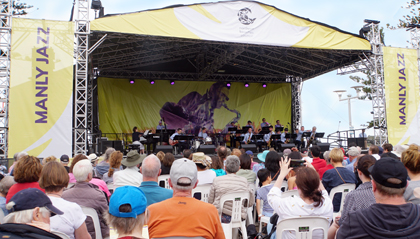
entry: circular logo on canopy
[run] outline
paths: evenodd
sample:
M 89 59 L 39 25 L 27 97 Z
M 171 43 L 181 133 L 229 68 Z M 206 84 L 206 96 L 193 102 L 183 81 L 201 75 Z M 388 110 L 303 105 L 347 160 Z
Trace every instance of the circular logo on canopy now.
M 239 9 L 238 15 L 238 19 L 241 23 L 245 25 L 249 25 L 253 23 L 254 22 L 256 18 L 250 18 L 248 15 L 252 14 L 252 11 L 248 8 L 244 8 L 240 10 Z

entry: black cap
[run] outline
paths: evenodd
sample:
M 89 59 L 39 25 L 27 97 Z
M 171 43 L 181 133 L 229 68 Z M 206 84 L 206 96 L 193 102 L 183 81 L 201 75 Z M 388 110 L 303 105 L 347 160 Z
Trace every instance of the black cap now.
M 69 162 L 69 156 L 65 154 L 63 154 L 60 158 L 61 162 Z
M 407 184 L 407 171 L 402 162 L 389 157 L 384 157 L 379 160 L 373 165 L 368 169 L 373 178 L 374 181 L 383 186 L 393 188 L 405 188 Z M 392 183 L 387 180 L 391 178 L 395 178 L 401 180 L 401 183 L 397 184 Z
M 33 209 L 37 207 L 44 207 L 48 209 L 51 213 L 51 217 L 57 214 L 62 216 L 63 212 L 53 206 L 51 201 L 41 190 L 34 188 L 29 188 L 20 191 L 13 196 L 10 200 L 9 202 L 14 202 L 15 205 L 8 211 L 13 212 L 14 212 L 26 210 Z

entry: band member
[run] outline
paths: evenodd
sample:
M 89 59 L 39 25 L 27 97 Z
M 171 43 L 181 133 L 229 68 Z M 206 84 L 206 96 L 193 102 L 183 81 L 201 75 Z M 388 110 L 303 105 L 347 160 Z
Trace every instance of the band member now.
M 142 136 L 142 133 L 139 132 L 137 127 L 136 126 L 133 128 L 132 139 L 132 144 L 137 145 L 139 145 L 141 155 L 142 154 L 144 153 L 144 148 L 143 144 L 140 143 L 140 136 Z
M 248 132 L 244 135 L 244 138 L 243 143 L 246 144 L 253 142 L 252 138 L 253 134 L 252 132 L 252 128 L 248 128 Z
M 181 153 L 184 149 L 187 149 L 188 147 L 188 145 L 186 141 L 185 140 L 177 141 L 179 140 L 174 140 L 175 136 L 180 135 L 182 135 L 182 129 L 178 127 L 177 132 L 176 132 L 170 136 L 170 140 L 169 141 L 170 145 L 174 146 L 178 146 Z
M 286 135 L 288 132 L 288 128 L 285 128 L 283 133 L 281 134 L 281 138 L 280 139 L 281 143 L 284 143 L 282 144 L 286 143 Z
M 269 126 L 269 133 L 264 135 L 264 140 L 267 145 L 267 147 L 270 141 L 271 136 L 273 133 L 273 126 Z M 274 145 L 269 145 L 272 146 Z
M 362 133 L 359 134 L 359 137 L 362 138 L 367 138 L 367 134 L 365 133 L 365 129 L 362 129 Z
M 310 137 L 309 138 L 307 141 L 308 142 L 307 146 L 310 147 L 308 146 L 313 145 L 317 143 L 318 141 L 319 143 L 318 138 L 314 137 L 316 136 L 316 128 L 317 127 L 313 126 Z
M 295 132 L 297 136 L 295 140 L 296 145 L 299 150 L 302 144 L 302 137 L 303 131 L 302 131 L 298 129 L 296 129 Z
M 207 134 L 207 130 L 204 126 L 199 133 L 198 136 L 199 138 L 204 140 L 205 139 L 209 136 Z
M 157 130 L 161 130 L 165 128 L 166 127 L 162 124 L 162 120 L 160 120 L 158 126 L 156 128 Z
M 277 119 L 276 122 L 275 128 L 283 127 L 280 123 L 279 119 L 278 121 Z
M 267 123 L 265 118 L 262 119 L 261 127 L 265 127 L 269 126 L 269 123 Z
M 231 136 L 230 134 L 231 146 L 232 148 L 236 147 L 236 131 L 230 131 Z M 230 126 L 227 128 L 233 128 L 238 129 L 238 127 L 236 126 L 234 121 L 232 121 Z
M 250 120 L 248 121 L 246 126 L 250 126 L 254 132 L 254 127 L 251 121 Z

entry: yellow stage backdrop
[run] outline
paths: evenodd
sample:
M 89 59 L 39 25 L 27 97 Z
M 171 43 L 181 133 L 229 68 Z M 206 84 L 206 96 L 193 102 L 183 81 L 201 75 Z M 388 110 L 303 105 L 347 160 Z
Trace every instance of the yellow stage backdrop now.
M 420 115 L 419 106 L 420 102 L 418 69 L 417 56 L 417 50 L 411 49 L 385 47 L 384 50 L 385 85 L 386 105 L 387 119 L 388 139 L 390 143 L 394 145 L 399 144 L 413 143 L 420 144 Z
M 98 78 L 99 115 L 100 128 L 103 133 L 131 133 L 134 125 L 143 130 L 150 129 L 155 129 L 159 122 L 163 117 L 169 129 L 175 129 L 179 127 L 186 129 L 197 129 L 203 126 L 220 130 L 224 130 L 231 121 L 236 121 L 243 127 L 249 119 L 254 122 L 257 129 L 263 117 L 270 123 L 274 125 L 276 120 L 280 120 L 281 124 L 286 125 L 291 119 L 291 87 L 289 83 L 279 84 L 269 84 L 264 89 L 260 83 L 251 83 L 249 87 L 245 88 L 243 83 L 232 83 L 230 89 L 226 87 L 225 83 L 177 81 L 172 85 L 166 80 L 157 81 L 152 86 L 148 80 L 135 79 L 135 84 L 130 84 L 128 79 Z
M 12 39 L 10 92 L 9 117 L 9 144 L 8 157 L 12 157 L 15 152 L 26 151 L 31 155 L 42 157 L 53 155 L 58 157 L 64 154 L 71 154 L 72 144 L 72 105 L 73 69 L 74 24 L 71 22 L 67 22 L 13 18 Z

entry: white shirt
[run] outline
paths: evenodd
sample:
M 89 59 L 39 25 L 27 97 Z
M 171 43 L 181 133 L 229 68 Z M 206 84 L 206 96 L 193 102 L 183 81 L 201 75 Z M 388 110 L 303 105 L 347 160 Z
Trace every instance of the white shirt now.
M 64 213 L 63 215 L 56 215 L 50 218 L 50 226 L 51 230 L 62 232 L 68 236 L 72 239 L 74 239 L 74 231 L 80 227 L 86 220 L 86 216 L 83 212 L 81 208 L 78 204 L 60 198 L 49 196 L 50 200 L 51 200 L 52 204 Z
M 374 156 L 376 160 L 379 160 L 380 159 L 380 155 L 378 154 L 372 154 L 373 158 Z
M 313 162 L 313 158 L 308 157 L 310 156 L 306 156 L 302 158 L 302 160 L 306 160 L 307 162 L 312 163 Z
M 244 135 L 244 139 L 243 142 L 247 142 L 248 140 L 252 140 L 252 139 L 253 134 L 251 133 L 252 134 L 248 133 L 247 133 Z
M 331 199 L 330 199 L 326 190 L 322 190 L 322 195 L 324 199 L 322 206 L 315 207 L 313 204 L 308 204 L 302 200 L 299 196 L 289 197 L 285 198 L 281 198 L 282 191 L 277 187 L 273 187 L 269 192 L 267 197 L 270 205 L 273 209 L 279 216 L 278 222 L 285 219 L 302 216 L 318 216 L 325 217 L 330 223 L 333 218 L 333 207 Z M 295 231 L 284 231 L 282 238 L 291 239 L 296 239 Z M 313 234 L 313 238 L 321 239 L 323 234 L 321 229 L 316 229 Z
M 365 133 L 360 133 L 359 136 L 361 138 L 367 138 L 367 134 Z
M 212 184 L 214 179 L 215 177 L 216 179 L 216 175 L 215 171 L 206 169 L 208 170 L 202 171 L 198 171 L 197 173 L 198 185 L 208 184 Z
M 140 186 L 142 181 L 143 181 L 143 177 L 136 165 L 132 167 L 129 167 L 123 170 L 114 173 L 113 178 L 113 184 L 115 188 L 117 188 L 123 186 L 133 186 L 138 187 Z

